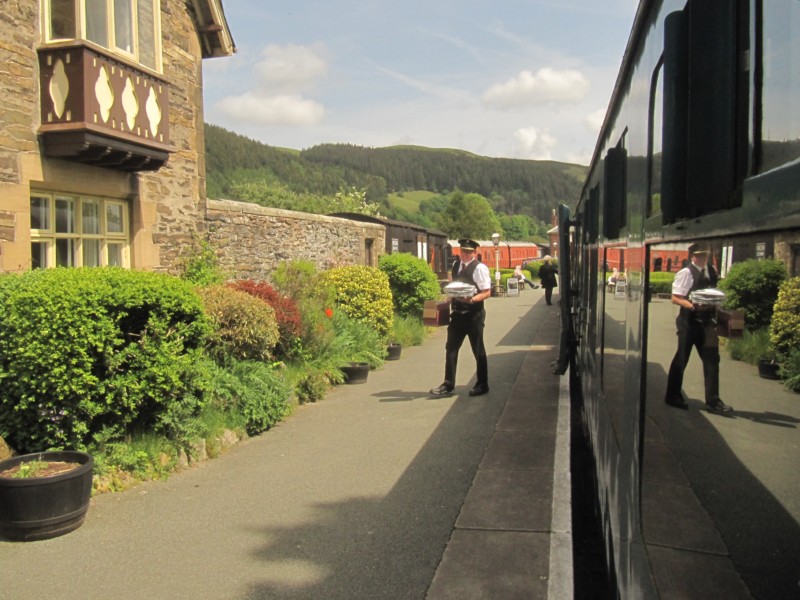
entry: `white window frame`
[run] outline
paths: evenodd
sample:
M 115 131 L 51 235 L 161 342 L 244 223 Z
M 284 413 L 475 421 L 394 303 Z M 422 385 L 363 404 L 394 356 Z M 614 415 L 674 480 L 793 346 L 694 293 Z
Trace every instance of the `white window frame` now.
M 149 70 L 159 73 L 163 72 L 160 0 L 125 0 L 130 5 L 133 21 L 132 25 L 133 47 L 130 52 L 117 47 L 115 36 L 114 0 L 105 0 L 107 21 L 106 26 L 108 40 L 106 45 L 102 45 L 87 39 L 86 8 L 86 0 L 74 0 L 75 20 L 77 29 L 75 38 L 104 49 L 109 52 L 134 62 Z M 155 65 L 145 65 L 140 60 L 139 9 L 141 3 L 152 3 L 153 19 L 153 40 L 155 44 Z M 69 41 L 64 38 L 54 38 L 50 36 L 51 26 L 51 0 L 41 0 L 42 30 L 42 36 L 46 43 Z
M 44 252 L 45 264 L 36 266 L 43 268 L 52 268 L 58 266 L 79 267 L 84 266 L 84 242 L 100 241 L 99 262 L 98 266 L 109 266 L 109 246 L 121 246 L 119 267 L 130 268 L 130 227 L 129 204 L 123 200 L 84 195 L 32 191 L 31 198 L 40 198 L 48 201 L 45 228 L 31 228 L 30 232 L 32 249 L 34 244 L 45 244 Z M 56 209 L 57 200 L 69 200 L 74 202 L 72 232 L 57 232 Z M 99 233 L 83 233 L 83 203 L 96 203 L 99 207 Z M 57 242 L 67 240 L 74 244 L 74 250 L 66 264 L 57 265 Z M 109 231 L 107 216 L 109 207 L 118 208 L 122 218 L 122 232 Z M 31 257 L 33 265 L 33 251 Z

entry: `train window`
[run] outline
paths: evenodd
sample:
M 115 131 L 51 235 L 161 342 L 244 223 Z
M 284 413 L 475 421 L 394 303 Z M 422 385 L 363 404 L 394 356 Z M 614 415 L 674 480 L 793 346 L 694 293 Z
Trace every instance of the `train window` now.
M 625 140 L 626 130 L 615 147 L 610 149 L 606 155 L 604 165 L 604 199 L 603 222 L 603 234 L 606 239 L 615 239 L 619 237 L 621 229 L 627 225 L 627 151 L 625 147 Z
M 746 172 L 747 124 L 749 98 L 745 90 L 746 74 L 741 67 L 748 50 L 747 38 L 738 34 L 748 19 L 739 3 L 689 0 L 683 10 L 670 13 L 664 20 L 663 157 L 661 203 L 663 222 L 667 224 L 683 219 L 689 219 L 741 205 L 741 182 Z
M 648 217 L 662 214 L 661 203 L 662 144 L 663 112 L 663 79 L 662 74 L 663 58 L 658 63 L 652 77 L 650 95 L 648 131 L 648 197 L 647 213 Z
M 762 2 L 763 15 L 761 25 L 762 37 L 760 47 L 761 70 L 763 81 L 761 89 L 761 161 L 758 171 L 763 172 L 794 160 L 800 157 L 800 104 L 797 100 L 800 88 L 800 3 L 772 2 Z

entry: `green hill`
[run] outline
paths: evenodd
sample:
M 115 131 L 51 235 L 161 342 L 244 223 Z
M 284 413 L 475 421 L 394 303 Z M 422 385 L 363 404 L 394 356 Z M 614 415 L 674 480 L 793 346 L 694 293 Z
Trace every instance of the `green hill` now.
M 253 195 L 281 199 L 282 207 L 290 207 L 293 197 L 330 196 L 346 187 L 366 190 L 366 201 L 380 204 L 381 214 L 431 226 L 435 218 L 416 214 L 421 210 L 440 210 L 436 200 L 455 190 L 480 194 L 488 199 L 497 215 L 523 215 L 547 223 L 552 209 L 562 202 L 574 207 L 586 173 L 586 167 L 567 163 L 482 157 L 465 151 L 408 146 L 369 148 L 348 144 L 323 144 L 300 151 L 269 146 L 211 124 L 206 124 L 207 191 L 209 196 L 253 201 Z M 309 205 L 306 201 L 297 200 L 302 205 Z

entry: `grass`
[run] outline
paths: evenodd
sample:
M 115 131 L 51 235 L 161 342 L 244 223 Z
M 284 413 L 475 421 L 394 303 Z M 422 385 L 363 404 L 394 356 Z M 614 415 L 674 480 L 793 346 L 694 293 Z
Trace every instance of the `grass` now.
M 417 212 L 422 201 L 439 196 L 440 194 L 428 191 L 409 191 L 407 192 L 402 192 L 402 195 L 393 193 L 388 195 L 388 199 L 395 208 L 410 212 Z

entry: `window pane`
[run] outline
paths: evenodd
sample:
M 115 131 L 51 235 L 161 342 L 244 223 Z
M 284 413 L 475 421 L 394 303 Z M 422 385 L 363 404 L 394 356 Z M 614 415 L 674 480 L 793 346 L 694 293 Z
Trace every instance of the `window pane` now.
M 49 230 L 51 226 L 50 223 L 50 199 L 47 197 L 31 197 L 31 229 L 36 230 Z
M 56 198 L 56 233 L 75 233 L 75 202 L 73 199 L 65 198 Z
M 800 2 L 783 3 L 763 2 L 764 38 L 763 63 L 762 172 L 800 157 L 800 104 L 796 101 L 800 90 Z
M 83 257 L 83 266 L 88 267 L 96 267 L 100 266 L 100 240 L 94 239 L 89 240 L 84 240 L 82 243 Z
M 133 53 L 133 23 L 132 0 L 114 0 L 114 23 L 115 45 L 118 49 L 122 50 L 128 53 Z
M 106 233 L 124 233 L 123 206 L 119 204 L 106 203 Z
M 47 258 L 48 242 L 31 242 L 31 269 L 44 268 L 48 267 Z
M 122 267 L 123 265 L 122 256 L 123 246 L 122 244 L 112 243 L 107 244 L 108 259 L 107 266 Z
M 138 32 L 139 54 L 139 62 L 149 68 L 156 69 L 156 40 L 155 31 L 154 0 L 140 0 L 138 4 Z
M 663 124 L 663 69 L 659 68 L 654 88 L 652 92 L 651 111 L 651 148 L 650 179 L 650 196 L 648 210 L 648 216 L 652 216 L 662 214 L 661 203 L 661 190 L 662 154 L 663 146 L 662 142 Z
M 63 267 L 75 267 L 75 241 L 72 239 L 56 239 L 55 246 L 56 244 L 56 266 Z
M 50 12 L 49 39 L 73 39 L 77 37 L 76 31 L 75 4 L 75 0 L 50 0 Z
M 108 21 L 107 0 L 85 0 L 86 4 L 86 35 L 87 39 L 107 48 L 109 47 L 108 31 Z
M 90 201 L 84 200 L 82 203 L 82 232 L 85 234 L 100 234 L 100 213 L 99 202 L 95 201 Z

